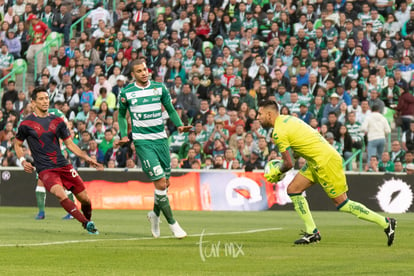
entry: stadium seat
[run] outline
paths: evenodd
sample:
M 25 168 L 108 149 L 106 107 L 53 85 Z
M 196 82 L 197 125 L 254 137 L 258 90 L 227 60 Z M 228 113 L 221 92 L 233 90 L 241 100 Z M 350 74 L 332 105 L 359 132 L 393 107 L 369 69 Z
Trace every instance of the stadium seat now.
M 13 69 L 15 69 L 15 74 L 20 74 L 24 73 L 27 68 L 27 62 L 23 59 L 18 59 L 14 61 L 13 65 Z
M 13 73 L 10 79 L 12 80 L 15 80 L 16 76 L 17 75 L 25 73 L 27 70 L 27 62 L 23 59 L 18 59 L 13 62 L 13 69 L 14 75 Z
M 394 118 L 395 110 L 391 109 L 387 107 L 385 107 L 384 110 L 384 114 L 383 114 L 384 116 L 387 120 L 390 125 L 391 125 L 394 120 Z

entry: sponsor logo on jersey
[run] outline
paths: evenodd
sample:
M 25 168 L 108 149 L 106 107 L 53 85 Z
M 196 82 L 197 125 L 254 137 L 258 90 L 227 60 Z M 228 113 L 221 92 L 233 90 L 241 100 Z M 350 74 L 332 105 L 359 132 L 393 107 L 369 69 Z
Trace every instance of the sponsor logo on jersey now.
M 156 118 L 161 116 L 161 112 L 152 112 L 154 113 L 144 114 L 139 114 L 142 115 L 138 117 L 140 117 L 141 120 L 141 118 L 145 120 L 145 119 L 149 119 Z
M 154 95 L 158 96 L 162 94 L 161 93 L 162 91 L 160 89 L 154 88 Z
M 138 98 L 140 95 L 140 93 L 136 92 L 128 92 L 130 93 L 126 93 L 126 96 L 129 101 L 129 99 Z

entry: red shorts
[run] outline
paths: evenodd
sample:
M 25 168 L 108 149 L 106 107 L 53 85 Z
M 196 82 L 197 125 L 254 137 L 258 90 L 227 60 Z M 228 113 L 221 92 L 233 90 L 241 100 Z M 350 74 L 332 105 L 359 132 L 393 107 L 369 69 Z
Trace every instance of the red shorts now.
M 39 178 L 43 183 L 46 189 L 49 193 L 53 185 L 60 185 L 71 191 L 75 195 L 85 190 L 85 187 L 83 181 L 76 170 L 74 169 L 72 165 L 68 165 L 63 167 L 45 170 L 39 173 Z

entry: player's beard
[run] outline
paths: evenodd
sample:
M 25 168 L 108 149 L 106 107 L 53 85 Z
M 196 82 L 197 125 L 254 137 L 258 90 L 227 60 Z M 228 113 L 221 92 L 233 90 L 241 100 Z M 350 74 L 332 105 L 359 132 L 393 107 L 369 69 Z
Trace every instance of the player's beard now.
M 42 107 L 36 106 L 35 111 L 38 111 L 35 113 L 44 114 L 48 112 L 48 106 L 46 107 L 40 106 Z
M 144 81 L 141 79 L 137 78 L 137 83 L 138 81 L 139 86 L 143 87 L 147 86 L 149 81 L 149 78 L 150 77 L 146 76 L 146 80 Z

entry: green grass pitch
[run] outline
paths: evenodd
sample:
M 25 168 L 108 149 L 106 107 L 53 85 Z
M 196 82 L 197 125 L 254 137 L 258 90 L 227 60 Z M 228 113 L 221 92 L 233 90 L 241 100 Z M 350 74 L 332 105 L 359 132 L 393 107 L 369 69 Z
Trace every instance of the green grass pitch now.
M 125 210 L 96 210 L 92 215 L 101 235 L 88 235 L 76 220 L 62 221 L 64 210 L 60 208 L 46 208 L 46 220 L 34 221 L 36 208 L 19 208 L 1 207 L 0 212 L 0 275 L 215 275 L 413 275 L 414 267 L 414 213 L 395 215 L 398 221 L 395 244 L 391 247 L 386 246 L 386 236 L 378 226 L 358 219 L 350 215 L 337 212 L 312 212 L 322 235 L 321 243 L 304 246 L 294 246 L 293 241 L 298 238 L 303 225 L 294 211 L 236 212 L 206 212 L 176 211 L 175 216 L 190 236 L 182 240 L 172 238 L 165 219 L 161 225 L 161 238 L 153 239 L 150 235 L 149 224 L 146 218 L 147 211 Z

